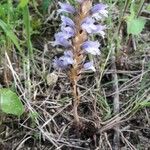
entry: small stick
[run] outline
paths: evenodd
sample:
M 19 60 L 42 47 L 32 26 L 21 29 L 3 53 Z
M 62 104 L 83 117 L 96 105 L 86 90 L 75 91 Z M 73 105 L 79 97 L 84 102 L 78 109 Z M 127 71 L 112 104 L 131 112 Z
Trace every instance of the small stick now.
M 120 110 L 119 105 L 119 95 L 118 80 L 118 76 L 116 72 L 116 61 L 115 53 L 115 49 L 113 46 L 112 51 L 112 70 L 115 70 L 112 74 L 112 79 L 114 82 L 113 87 L 115 91 L 113 104 L 114 108 L 113 107 L 114 111 L 114 114 L 119 114 L 119 108 Z M 120 145 L 120 138 L 119 127 L 120 129 L 119 125 L 117 125 L 114 127 L 114 131 L 113 146 L 113 150 L 118 150 Z
M 80 101 L 80 97 L 78 95 L 77 84 L 74 84 L 73 87 L 73 93 L 74 97 L 73 104 L 73 113 L 76 124 L 79 125 L 80 120 L 79 119 L 78 110 L 78 106 Z

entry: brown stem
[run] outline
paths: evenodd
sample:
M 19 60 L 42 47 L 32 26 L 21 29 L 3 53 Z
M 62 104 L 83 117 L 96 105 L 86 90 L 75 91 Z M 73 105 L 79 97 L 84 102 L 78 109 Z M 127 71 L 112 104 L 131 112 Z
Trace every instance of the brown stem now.
M 83 62 L 85 56 L 83 56 L 81 46 L 87 39 L 87 34 L 86 32 L 82 30 L 81 25 L 82 22 L 84 18 L 85 18 L 89 15 L 88 13 L 90 9 L 92 6 L 92 0 L 85 0 L 79 7 L 77 15 L 75 16 L 74 23 L 75 21 L 76 34 L 74 38 L 72 40 L 73 49 L 72 49 L 74 56 L 74 63 L 71 69 L 70 70 L 69 75 L 72 86 L 73 94 L 74 97 L 73 102 L 73 113 L 76 124 L 79 125 L 78 104 L 79 106 L 80 99 L 78 90 L 77 85 L 78 80 L 79 82 L 80 77 L 80 73 L 82 66 L 81 66 Z
M 77 100 L 75 98 L 73 103 L 74 103 L 73 109 L 73 113 L 76 124 L 79 125 L 80 120 L 79 119 L 78 110 L 78 106 L 79 104 Z
M 119 95 L 118 80 L 118 76 L 116 72 L 117 68 L 116 70 L 116 60 L 115 53 L 115 49 L 116 48 L 112 47 L 112 70 L 114 70 L 114 73 L 112 73 L 112 80 L 114 81 L 113 86 L 113 87 L 115 91 L 113 103 L 114 108 L 113 109 L 115 116 L 117 113 L 118 115 L 120 110 L 119 101 Z M 121 126 L 117 125 L 114 127 L 114 131 L 113 144 L 113 150 L 118 150 L 120 146 L 120 133 L 119 131 L 120 127 Z
M 78 108 L 79 102 L 80 100 L 77 89 L 76 81 L 74 81 L 73 90 L 74 99 L 73 102 L 73 113 L 76 124 L 79 125 L 79 121 Z

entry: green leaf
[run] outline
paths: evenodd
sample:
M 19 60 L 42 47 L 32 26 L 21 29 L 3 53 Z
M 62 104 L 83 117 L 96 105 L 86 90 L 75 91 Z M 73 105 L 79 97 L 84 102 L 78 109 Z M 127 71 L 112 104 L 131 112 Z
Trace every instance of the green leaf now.
M 150 102 L 144 101 L 140 103 L 140 106 L 145 107 L 150 107 Z
M 135 16 L 135 4 L 136 3 L 132 2 L 130 8 L 130 18 L 134 18 Z
M 30 56 L 33 56 L 33 49 L 31 40 L 32 28 L 31 30 L 30 17 L 29 10 L 28 6 L 25 6 L 22 11 L 23 11 L 23 19 L 24 27 L 26 35 L 27 47 L 28 47 Z
M 5 32 L 6 36 L 8 36 L 17 48 L 20 52 L 22 52 L 21 48 L 18 41 L 19 41 L 17 37 L 10 27 L 10 26 L 6 24 L 3 20 L 0 19 L 0 26 L 3 30 Z
M 139 35 L 142 31 L 145 25 L 146 21 L 145 20 L 140 18 L 137 18 L 133 19 L 135 18 L 131 19 L 130 16 L 127 20 L 127 32 L 128 34 Z
M 2 88 L 0 90 L 0 108 L 4 113 L 9 114 L 15 115 L 19 116 L 23 114 L 24 110 L 24 109 L 23 105 L 21 101 L 15 92 L 11 91 L 10 89 Z
M 20 0 L 20 2 L 18 6 L 18 7 L 23 8 L 28 4 L 29 0 Z
M 42 5 L 42 6 L 44 13 L 48 10 L 49 5 L 51 4 L 53 0 L 43 0 Z

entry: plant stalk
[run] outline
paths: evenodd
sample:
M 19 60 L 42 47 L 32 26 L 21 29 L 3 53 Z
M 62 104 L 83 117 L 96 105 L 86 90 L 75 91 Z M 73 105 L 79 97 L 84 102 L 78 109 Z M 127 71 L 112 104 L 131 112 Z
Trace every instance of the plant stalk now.
M 112 73 L 112 80 L 114 81 L 113 86 L 113 88 L 115 91 L 113 102 L 113 107 L 114 105 L 113 111 L 116 116 L 117 113 L 118 115 L 120 110 L 119 99 L 119 95 L 118 80 L 118 76 L 116 72 L 116 63 L 115 50 L 115 46 L 112 46 L 112 70 L 114 70 L 114 73 Z M 113 150 L 117 150 L 121 148 L 119 148 L 120 146 L 120 133 L 119 131 L 120 127 L 121 126 L 117 125 L 114 127 L 114 131 L 113 144 Z

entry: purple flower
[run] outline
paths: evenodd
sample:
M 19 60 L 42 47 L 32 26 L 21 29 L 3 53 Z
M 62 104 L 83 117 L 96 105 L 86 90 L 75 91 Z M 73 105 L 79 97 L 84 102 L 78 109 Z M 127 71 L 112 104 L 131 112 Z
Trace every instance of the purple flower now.
M 86 70 L 92 70 L 94 73 L 96 70 L 93 64 L 93 61 L 89 61 L 91 62 L 86 62 L 83 67 L 85 71 Z
M 98 4 L 94 5 L 91 9 L 91 12 L 92 14 L 97 13 L 99 13 L 105 16 L 106 15 L 108 14 L 108 11 L 105 9 L 109 6 L 102 4 Z
M 89 17 L 88 17 L 84 19 L 81 26 L 82 28 L 83 29 L 87 31 L 87 33 L 92 34 L 96 33 L 94 34 L 100 33 L 103 37 L 105 34 L 103 30 L 107 27 L 101 25 L 97 25 L 95 24 L 95 20 L 93 18 Z
M 93 6 L 90 11 L 91 11 L 92 17 L 93 17 L 97 20 L 101 19 L 103 17 L 101 16 L 108 17 L 108 11 L 105 9 L 109 6 L 102 4 L 98 4 L 94 6 Z
M 98 34 L 98 33 L 101 34 L 101 35 L 104 39 L 105 32 L 103 30 L 107 29 L 106 28 L 105 24 L 104 26 L 102 25 L 96 25 L 97 29 L 93 31 L 93 33 Z
M 83 43 L 82 48 L 86 53 L 89 53 L 93 55 L 100 55 L 100 50 L 99 49 L 100 43 L 97 41 L 87 41 Z
M 55 57 L 53 61 L 53 64 L 54 68 L 59 69 L 63 69 L 61 70 L 65 69 L 70 68 L 68 67 L 74 63 L 73 57 L 69 54 L 71 54 L 71 51 L 65 51 L 63 56 L 62 56 L 59 58 Z
M 76 11 L 74 7 L 67 3 L 63 3 L 59 2 L 58 3 L 61 8 L 58 10 L 58 13 L 65 12 L 74 14 L 72 13 L 76 13 L 74 12 Z
M 74 28 L 75 24 L 74 23 L 70 18 L 65 16 L 61 16 L 61 20 L 62 22 L 61 26 L 69 26 L 73 28 Z
M 69 26 L 65 26 L 69 23 L 67 22 L 62 22 L 64 23 L 64 27 L 62 24 L 61 31 L 62 32 L 59 32 L 54 35 L 55 39 L 54 44 L 53 42 L 53 46 L 60 45 L 65 47 L 66 48 L 71 46 L 70 42 L 67 40 L 75 35 L 75 33 L 74 28 L 73 28 Z
M 55 36 L 54 34 L 55 40 L 53 44 L 53 46 L 60 45 L 65 47 L 66 48 L 71 46 L 70 42 L 67 40 L 69 38 L 65 36 L 63 32 L 58 32 L 60 33 L 56 33 Z
M 89 17 L 88 17 L 84 19 L 82 23 L 81 27 L 89 33 L 92 33 L 94 29 L 95 31 L 96 29 L 96 25 L 94 25 L 95 21 L 95 20 Z
M 73 54 L 71 50 L 68 50 L 64 52 L 64 56 L 70 57 L 73 58 Z
M 70 39 L 69 38 L 74 36 L 75 34 L 75 33 L 74 29 L 70 27 L 66 27 L 62 26 L 61 29 L 61 30 L 64 35 L 65 40 L 66 39 Z

